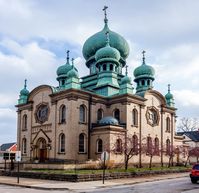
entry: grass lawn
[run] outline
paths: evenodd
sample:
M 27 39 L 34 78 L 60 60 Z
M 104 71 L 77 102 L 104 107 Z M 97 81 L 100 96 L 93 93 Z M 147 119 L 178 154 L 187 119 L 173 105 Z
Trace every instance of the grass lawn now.
M 68 170 L 61 170 L 43 169 L 33 169 L 28 171 L 33 172 L 42 172 L 52 174 L 100 174 L 104 171 L 101 169 L 86 169 Z M 172 170 L 181 170 L 190 169 L 190 167 L 174 166 L 176 167 L 169 167 L 171 168 L 165 167 L 154 167 L 150 169 L 151 168 L 130 168 L 127 170 L 120 168 L 108 169 L 107 168 L 106 173 L 111 173 L 128 172 L 138 172 L 151 171 L 155 171 Z

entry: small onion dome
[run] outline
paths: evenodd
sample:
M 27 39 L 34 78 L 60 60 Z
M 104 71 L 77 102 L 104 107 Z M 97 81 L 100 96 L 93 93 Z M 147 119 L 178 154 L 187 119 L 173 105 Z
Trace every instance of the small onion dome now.
M 70 78 L 78 78 L 79 77 L 78 72 L 74 67 L 73 65 L 72 68 L 67 74 L 67 77 Z
M 29 92 L 26 87 L 27 87 L 27 83 L 26 85 L 27 81 L 26 79 L 25 82 L 24 87 L 20 92 L 21 97 L 23 95 L 24 96 L 28 96 L 29 94 Z
M 111 116 L 106 116 L 108 117 L 103 117 L 99 122 L 100 125 L 119 125 L 118 120 Z
M 170 92 L 165 95 L 166 100 L 174 99 L 173 98 L 173 96 Z
M 109 46 L 109 45 L 106 46 L 100 49 L 96 52 L 95 58 L 97 62 L 99 62 L 103 60 L 113 60 L 117 62 L 118 62 L 120 58 L 120 54 L 118 50 L 114 48 Z
M 165 96 L 166 100 L 169 100 L 174 98 L 173 95 L 172 93 L 171 95 L 170 88 L 170 83 L 168 86 L 168 92 Z
M 72 66 L 69 64 L 65 64 L 63 65 L 58 67 L 57 72 L 57 76 L 60 76 L 65 75 L 69 72 L 68 71 L 72 69 Z
M 134 72 L 135 79 L 144 78 L 150 78 L 154 80 L 155 71 L 153 67 L 145 64 L 144 62 L 143 64 L 135 69 Z
M 120 35 L 114 32 L 109 29 L 107 23 L 105 23 L 103 30 L 93 35 L 87 39 L 83 46 L 82 52 L 84 57 L 87 61 L 91 58 L 95 56 L 96 52 L 101 48 L 103 48 L 106 44 L 106 38 L 104 35 L 108 30 L 110 34 L 110 46 L 117 49 L 120 53 L 121 57 L 121 59 L 125 60 L 128 57 L 129 53 L 129 46 L 126 40 Z
M 66 64 L 59 66 L 57 70 L 57 76 L 62 77 L 67 75 L 65 74 L 69 73 L 67 72 L 72 69 L 72 65 L 70 65 L 69 58 L 69 50 L 67 50 L 67 57 Z
M 127 76 L 124 76 L 121 80 L 121 84 L 131 84 L 131 78 Z

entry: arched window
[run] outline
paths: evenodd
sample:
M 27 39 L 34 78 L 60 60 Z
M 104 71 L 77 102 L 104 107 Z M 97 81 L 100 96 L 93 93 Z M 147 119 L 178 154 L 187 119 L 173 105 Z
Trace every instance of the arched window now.
M 114 118 L 118 120 L 119 123 L 120 121 L 120 113 L 119 109 L 115 109 L 114 114 Z
M 132 140 L 132 144 L 133 148 L 132 146 L 133 150 L 133 153 L 138 154 L 138 139 L 137 135 L 133 135 Z
M 138 111 L 135 109 L 133 109 L 132 114 L 132 122 L 133 126 L 138 126 Z
M 97 119 L 98 121 L 102 119 L 103 117 L 103 110 L 102 109 L 98 109 L 97 114 Z
M 86 147 L 85 136 L 82 132 L 79 136 L 79 153 L 85 153 L 86 151 Z
M 97 153 L 102 153 L 103 149 L 103 143 L 102 139 L 98 139 L 96 145 L 97 143 Z
M 22 143 L 22 153 L 25 154 L 27 153 L 27 142 L 26 138 L 23 138 Z
M 79 120 L 81 123 L 85 123 L 86 121 L 86 109 L 84 105 L 81 105 L 79 111 L 80 115 L 79 113 L 80 118 L 79 116 Z
M 145 81 L 143 79 L 142 81 L 142 86 L 146 85 L 145 84 Z
M 159 139 L 156 137 L 154 141 L 154 153 L 155 155 L 159 155 Z
M 114 65 L 110 64 L 110 71 L 113 71 L 113 66 Z
M 170 132 L 170 118 L 168 116 L 166 119 L 166 132 Z
M 26 113 L 23 117 L 22 124 L 22 130 L 27 130 L 27 117 Z
M 65 151 L 65 136 L 62 132 L 59 136 L 59 153 L 64 153 Z
M 121 139 L 117 139 L 116 142 L 116 153 L 122 153 L 122 140 Z
M 66 109 L 65 105 L 62 105 L 60 108 L 60 122 L 61 124 L 66 122 Z
M 171 148 L 170 144 L 170 140 L 168 138 L 166 141 L 166 155 L 169 155 L 170 153 Z
M 152 148 L 152 141 L 151 137 L 147 137 L 147 149 L 146 153 L 151 154 Z

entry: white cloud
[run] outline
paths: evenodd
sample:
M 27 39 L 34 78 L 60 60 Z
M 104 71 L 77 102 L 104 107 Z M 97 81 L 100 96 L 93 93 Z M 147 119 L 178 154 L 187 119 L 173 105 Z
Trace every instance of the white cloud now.
M 187 90 L 188 89 L 184 89 L 180 90 L 176 90 L 172 92 L 174 93 L 176 100 L 178 100 L 179 101 L 181 105 L 186 106 L 191 106 L 189 107 L 193 106 L 196 107 L 194 106 L 199 106 L 199 91 Z

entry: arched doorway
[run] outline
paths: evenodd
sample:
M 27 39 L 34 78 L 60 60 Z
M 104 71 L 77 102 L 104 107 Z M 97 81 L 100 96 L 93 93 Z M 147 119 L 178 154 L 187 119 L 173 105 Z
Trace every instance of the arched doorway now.
M 39 138 L 37 142 L 37 157 L 40 163 L 41 162 L 45 162 L 43 161 L 47 160 L 47 149 L 46 140 L 43 138 Z

